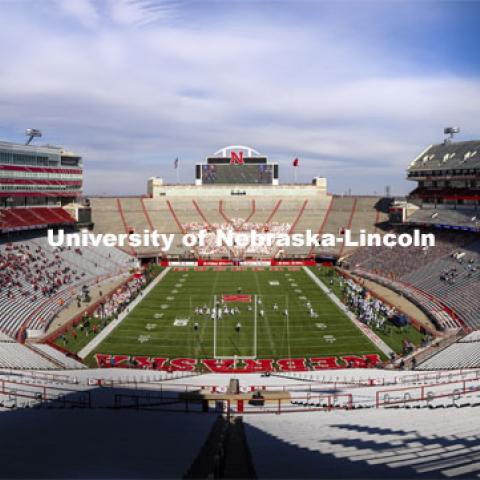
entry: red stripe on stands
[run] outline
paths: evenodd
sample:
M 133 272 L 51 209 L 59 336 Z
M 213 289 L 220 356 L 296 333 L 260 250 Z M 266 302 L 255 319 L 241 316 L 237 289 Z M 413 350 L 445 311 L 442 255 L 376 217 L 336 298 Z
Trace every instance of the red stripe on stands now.
M 354 216 L 356 211 L 357 199 L 355 196 L 354 201 L 352 207 L 352 209 L 347 226 L 347 230 L 350 230 L 352 225 Z M 339 253 L 339 258 L 341 258 L 345 247 L 344 243 L 342 243 L 341 249 Z
M 200 216 L 209 228 L 212 228 L 212 226 L 205 215 L 204 214 L 200 207 L 195 200 L 192 200 L 192 202 L 195 208 L 199 214 Z
M 0 176 L 0 183 L 5 184 L 31 185 L 76 185 L 81 186 L 83 181 L 77 180 L 60 180 L 38 179 L 34 178 L 30 179 L 5 178 L 1 178 L 1 173 Z
M 12 191 L 10 192 L 0 192 L 0 197 L 76 197 L 81 195 L 81 192 L 77 191 Z
M 130 234 L 129 228 L 126 222 L 123 209 L 121 202 L 119 198 L 117 198 L 117 208 L 119 212 L 122 222 L 124 226 L 125 232 L 127 235 Z M 130 245 L 130 249 L 134 257 L 135 255 L 136 257 L 136 252 L 132 245 L 131 247 Z
M 4 230 L 9 230 L 22 229 L 28 227 L 36 227 L 45 226 L 49 224 L 55 225 L 60 224 L 71 224 L 75 222 L 75 219 L 66 211 L 59 207 L 39 207 L 25 208 L 13 208 L 1 209 L 0 222 L 0 227 Z
M 256 206 L 255 199 L 252 199 L 252 205 L 251 212 L 247 218 L 246 218 L 244 223 L 247 223 L 253 216 L 256 212 Z
M 144 198 L 142 197 L 141 196 L 140 200 L 142 207 L 143 212 L 149 226 L 150 230 L 150 231 L 154 231 L 155 229 L 152 222 L 145 205 L 144 202 Z
M 231 224 L 233 227 L 233 221 L 229 218 L 227 216 L 224 212 L 223 207 L 223 200 L 220 200 L 219 203 L 219 212 L 222 217 L 227 221 L 227 223 Z
M 292 224 L 290 229 L 288 233 L 290 234 L 294 233 L 294 231 L 303 214 L 306 207 L 308 203 L 308 200 L 305 200 L 301 207 L 297 216 Z
M 170 201 L 168 199 L 167 201 L 167 205 L 172 216 L 179 229 L 182 234 L 185 234 L 186 232 L 179 220 L 176 214 Z
M 80 169 L 68 169 L 58 168 L 40 167 L 18 166 L 4 165 L 0 165 L 0 170 L 11 171 L 31 172 L 48 173 L 53 173 L 76 174 L 81 174 L 84 172 Z
M 320 235 L 321 236 L 322 235 L 327 222 L 330 214 L 332 210 L 335 196 L 334 198 L 333 195 L 330 200 L 330 202 L 323 220 L 321 225 L 319 229 L 316 233 Z M 309 252 L 309 255 L 311 255 L 316 247 L 312 246 Z
M 279 208 L 282 202 L 282 200 L 279 200 L 275 205 L 271 213 L 263 225 L 263 229 L 265 229 L 272 220 Z

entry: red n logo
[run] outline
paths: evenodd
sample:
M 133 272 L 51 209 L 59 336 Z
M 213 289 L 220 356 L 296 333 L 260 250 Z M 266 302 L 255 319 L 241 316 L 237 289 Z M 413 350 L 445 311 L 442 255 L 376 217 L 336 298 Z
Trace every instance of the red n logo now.
M 231 152 L 230 164 L 232 165 L 238 163 L 236 164 L 242 165 L 245 163 L 243 157 L 243 151 L 240 151 L 238 155 L 233 149 Z

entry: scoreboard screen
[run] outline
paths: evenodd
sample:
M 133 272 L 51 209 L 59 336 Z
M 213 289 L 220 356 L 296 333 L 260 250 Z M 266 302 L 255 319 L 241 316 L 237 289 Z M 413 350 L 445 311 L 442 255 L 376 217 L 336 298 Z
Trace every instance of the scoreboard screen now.
M 203 164 L 201 167 L 201 175 L 202 183 L 207 185 L 244 184 L 254 184 L 271 185 L 273 178 L 273 165 L 271 164 L 210 164 Z

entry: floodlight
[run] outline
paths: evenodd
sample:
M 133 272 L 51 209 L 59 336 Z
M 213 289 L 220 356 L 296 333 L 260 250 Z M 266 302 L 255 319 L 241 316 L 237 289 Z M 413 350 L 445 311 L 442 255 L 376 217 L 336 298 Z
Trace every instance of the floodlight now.
M 33 138 L 37 137 L 41 137 L 42 135 L 41 131 L 37 129 L 29 128 L 30 129 L 26 129 L 25 134 L 28 138 L 29 137 L 26 143 L 26 145 L 29 145 L 33 139 Z
M 448 127 L 444 128 L 444 133 L 445 135 L 449 135 L 449 137 L 445 139 L 445 142 L 449 142 L 453 140 L 454 135 L 460 132 L 460 128 L 459 127 L 451 126 L 453 127 Z

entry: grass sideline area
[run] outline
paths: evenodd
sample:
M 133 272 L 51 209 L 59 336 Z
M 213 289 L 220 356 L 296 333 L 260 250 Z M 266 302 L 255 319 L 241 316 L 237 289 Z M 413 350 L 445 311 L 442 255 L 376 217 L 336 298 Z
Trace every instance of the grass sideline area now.
M 227 267 L 201 267 L 197 268 L 173 268 L 166 276 L 101 344 L 86 360 L 89 365 L 95 365 L 94 353 L 155 356 L 173 358 L 212 358 L 214 354 L 214 321 L 209 314 L 196 314 L 194 308 L 206 306 L 210 308 L 225 295 L 244 295 L 243 302 L 231 297 L 221 308 L 238 309 L 238 314 L 225 314 L 217 321 L 216 356 L 250 356 L 254 354 L 254 327 L 255 297 L 257 301 L 257 358 L 303 357 L 377 354 L 385 358 L 377 348 L 319 288 L 300 267 L 243 268 Z M 307 303 L 311 304 L 315 317 L 311 316 Z M 236 331 L 237 322 L 241 324 L 240 332 Z M 193 328 L 196 322 L 199 329 Z
M 378 329 L 372 326 L 372 330 L 394 351 L 401 354 L 403 349 L 403 340 L 406 339 L 410 341 L 417 347 L 420 345 L 424 335 L 411 325 L 408 325 L 404 327 L 397 327 L 392 323 L 388 321 L 388 330 L 382 329 L 383 328 Z M 342 289 L 340 283 L 342 278 L 335 269 L 326 267 L 313 267 L 311 270 L 315 273 L 318 278 L 322 280 L 325 285 L 341 300 L 343 299 Z
M 82 320 L 71 326 L 66 333 L 59 335 L 54 342 L 61 347 L 66 349 L 71 352 L 76 354 L 110 323 L 117 316 L 112 316 L 108 318 L 101 320 L 91 315 L 86 315 Z M 158 276 L 164 268 L 158 265 L 151 265 L 146 273 L 150 282 Z

